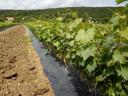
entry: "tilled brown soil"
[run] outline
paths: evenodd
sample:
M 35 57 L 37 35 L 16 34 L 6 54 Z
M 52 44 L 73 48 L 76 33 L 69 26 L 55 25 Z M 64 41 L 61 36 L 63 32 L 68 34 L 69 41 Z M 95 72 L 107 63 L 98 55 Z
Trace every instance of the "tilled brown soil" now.
M 26 28 L 22 25 L 18 25 L 14 27 L 7 30 L 5 31 L 7 32 L 0 32 L 0 96 L 54 96 L 54 94 L 53 92 L 49 81 L 42 70 L 43 70 L 41 65 L 40 60 L 37 55 L 32 46 L 30 40 L 26 34 L 25 29 Z

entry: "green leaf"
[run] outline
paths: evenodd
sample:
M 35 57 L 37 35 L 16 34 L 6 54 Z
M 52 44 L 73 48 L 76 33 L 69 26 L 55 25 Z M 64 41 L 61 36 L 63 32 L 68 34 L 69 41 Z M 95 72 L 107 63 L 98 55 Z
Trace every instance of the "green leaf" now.
M 72 42 L 69 42 L 69 46 L 74 46 L 74 40 L 70 41 Z
M 94 37 L 95 33 L 93 28 L 90 28 L 92 29 L 88 29 L 86 32 L 84 29 L 80 29 L 78 32 L 77 36 L 76 37 L 76 41 L 80 41 L 86 43 L 90 42 L 89 41 L 94 39 Z
M 123 56 L 126 57 L 128 57 L 128 52 L 123 52 Z
M 122 3 L 126 1 L 128 1 L 128 0 L 117 0 L 115 1 L 119 4 Z
M 127 29 L 120 32 L 119 31 L 119 35 L 127 40 L 128 40 L 128 27 Z
M 112 56 L 114 61 L 117 62 L 122 63 L 120 64 L 124 64 L 126 61 L 125 57 L 124 57 L 122 53 L 121 55 L 121 53 L 117 48 L 114 52 L 113 56 Z
M 77 55 L 82 57 L 84 61 L 88 59 L 90 56 L 94 56 L 96 51 L 96 47 L 92 46 L 86 49 L 82 49 L 76 52 L 78 53 L 76 53 Z
M 110 96 L 116 96 L 113 88 L 111 86 L 108 91 L 109 95 Z
M 57 47 L 60 45 L 59 41 L 57 41 L 52 44 Z
M 55 19 L 58 21 L 63 21 L 63 17 L 59 17 Z
M 123 67 L 125 68 L 121 68 L 121 70 L 117 70 L 118 75 L 121 76 L 126 80 L 128 80 L 128 67 Z
M 99 76 L 97 76 L 96 79 L 97 82 L 102 81 L 107 77 L 101 75 Z
M 119 23 L 119 18 L 120 20 L 119 16 L 116 16 L 112 17 L 110 21 L 113 25 L 113 26 L 117 26 Z
M 67 33 L 66 36 L 67 39 L 73 38 L 73 36 L 69 33 Z
M 74 22 L 69 23 L 68 27 L 70 30 L 71 32 L 72 30 L 72 29 L 77 27 L 82 21 L 82 19 L 80 17 L 78 20 L 78 18 L 74 20 Z
M 102 73 L 100 73 L 102 74 L 96 77 L 97 82 L 101 81 L 105 81 L 103 80 L 105 79 L 111 75 L 115 74 L 113 72 L 113 70 L 110 70 L 104 69 Z
M 82 56 L 83 54 L 83 60 L 87 60 L 90 56 L 94 56 L 96 51 L 96 47 L 93 46 L 88 48 L 83 52 Z
M 95 63 L 91 64 L 89 64 L 87 65 L 87 69 L 89 73 L 90 75 L 92 71 L 94 71 L 97 66 L 97 64 Z
M 83 61 L 79 63 L 81 64 L 80 65 L 84 67 L 85 66 L 85 62 Z
M 77 18 L 74 23 L 76 23 L 76 25 L 80 24 L 82 22 L 82 18 L 77 19 L 79 18 Z
M 76 37 L 76 41 L 81 41 L 86 42 L 86 37 L 85 39 L 86 35 L 85 30 L 84 29 L 80 29 Z

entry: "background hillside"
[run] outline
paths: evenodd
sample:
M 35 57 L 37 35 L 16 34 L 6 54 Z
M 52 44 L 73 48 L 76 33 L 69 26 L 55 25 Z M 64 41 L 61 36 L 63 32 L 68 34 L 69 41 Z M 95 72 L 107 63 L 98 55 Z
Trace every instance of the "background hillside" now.
M 111 7 L 71 7 L 69 8 L 58 8 L 52 9 L 36 10 L 1 10 L 0 13 L 1 14 L 0 17 L 0 21 L 4 21 L 5 17 L 15 17 L 16 22 L 17 21 L 22 18 L 25 18 L 27 20 L 31 20 L 35 18 L 39 18 L 43 17 L 48 18 L 53 18 L 57 16 L 57 17 L 60 16 L 67 14 L 67 16 L 72 12 L 78 12 L 78 17 L 81 18 L 86 18 L 88 15 L 88 17 L 92 17 L 92 19 L 98 21 L 96 20 L 101 21 L 107 20 L 106 21 L 110 19 L 112 15 L 115 10 L 120 10 L 124 9 L 120 7 L 119 8 Z

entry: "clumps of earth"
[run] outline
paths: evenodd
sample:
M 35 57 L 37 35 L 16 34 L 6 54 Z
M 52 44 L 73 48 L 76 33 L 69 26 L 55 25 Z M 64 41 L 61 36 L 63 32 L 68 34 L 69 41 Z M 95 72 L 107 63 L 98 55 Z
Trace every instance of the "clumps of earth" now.
M 2 32 L 0 32 L 0 96 L 54 96 L 54 94 L 52 88 L 48 79 L 42 70 L 43 70 L 40 60 L 32 46 L 32 45 L 26 33 L 25 27 L 22 25 L 17 25 L 17 26 L 10 28 Z

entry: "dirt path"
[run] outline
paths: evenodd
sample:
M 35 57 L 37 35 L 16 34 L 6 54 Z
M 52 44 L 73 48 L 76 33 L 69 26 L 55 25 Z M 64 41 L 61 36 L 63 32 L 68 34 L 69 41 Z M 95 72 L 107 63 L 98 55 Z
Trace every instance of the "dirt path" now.
M 25 29 L 24 26 L 20 25 L 16 26 L 7 30 L 5 31 L 7 32 L 0 32 L 0 96 L 54 96 L 54 94 L 53 92 L 50 84 L 49 81 L 45 75 L 42 71 L 42 67 L 39 59 L 31 44 L 30 40 L 26 35 Z

